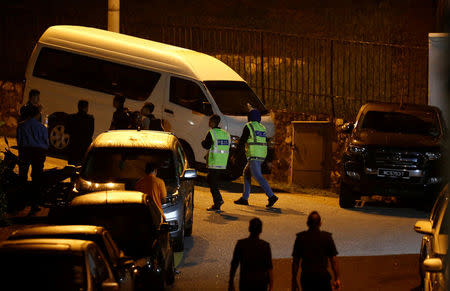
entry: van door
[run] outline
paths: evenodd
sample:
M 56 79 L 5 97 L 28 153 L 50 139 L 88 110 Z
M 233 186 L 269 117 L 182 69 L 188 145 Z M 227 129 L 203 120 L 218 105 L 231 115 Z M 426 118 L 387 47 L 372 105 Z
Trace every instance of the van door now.
M 205 137 L 209 129 L 209 116 L 213 114 L 210 102 L 207 97 L 204 86 L 200 83 L 192 80 L 176 76 L 171 76 L 169 86 L 169 98 L 166 102 L 163 112 L 166 130 L 172 131 L 178 138 L 187 142 L 192 149 L 196 161 L 200 163 L 206 163 L 205 158 L 207 151 L 202 148 L 201 142 Z M 185 149 L 189 160 L 189 150 Z

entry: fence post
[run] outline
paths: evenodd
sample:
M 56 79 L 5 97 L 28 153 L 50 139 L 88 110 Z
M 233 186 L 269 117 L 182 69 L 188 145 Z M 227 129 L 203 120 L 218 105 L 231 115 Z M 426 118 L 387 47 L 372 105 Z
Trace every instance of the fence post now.
M 265 99 L 264 80 L 264 48 L 263 37 L 263 33 L 261 30 L 260 35 L 260 41 L 261 55 L 260 53 L 261 61 L 260 59 L 261 67 L 261 83 L 262 97 L 261 95 L 264 105 L 266 101 Z
M 332 107 L 331 110 L 332 120 L 334 120 L 335 116 L 335 110 L 334 97 L 333 78 L 333 71 L 334 53 L 334 47 L 333 49 L 334 40 L 330 40 L 330 88 L 331 106 Z

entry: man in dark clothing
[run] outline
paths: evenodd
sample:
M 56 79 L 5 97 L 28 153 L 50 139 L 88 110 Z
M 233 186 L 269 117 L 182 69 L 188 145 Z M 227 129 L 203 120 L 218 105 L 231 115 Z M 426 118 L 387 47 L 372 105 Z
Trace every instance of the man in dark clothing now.
M 308 230 L 298 233 L 294 246 L 293 252 L 292 275 L 292 290 L 298 290 L 297 274 L 300 260 L 302 260 L 301 283 L 302 287 L 302 291 L 331 291 L 331 277 L 327 269 L 329 260 L 334 274 L 334 284 L 335 290 L 340 290 L 341 286 L 339 275 L 338 264 L 336 256 L 337 252 L 334 242 L 330 233 L 320 230 L 321 222 L 321 218 L 317 211 L 313 211 L 309 215 L 307 220 Z
M 39 121 L 41 115 L 37 106 L 31 106 L 28 112 L 32 117 L 20 123 L 19 124 L 17 130 L 17 141 L 19 153 L 19 176 L 23 183 L 27 182 L 28 172 L 31 163 L 32 170 L 31 175 L 33 186 L 33 188 L 39 192 L 41 187 L 41 175 L 43 171 L 46 154 L 49 145 L 47 128 Z M 39 195 L 35 195 L 32 200 L 29 216 L 40 210 L 38 206 Z
M 130 119 L 130 115 L 127 108 L 124 107 L 125 100 L 125 96 L 116 95 L 113 101 L 113 105 L 116 109 L 116 111 L 114 112 L 110 127 L 111 130 L 118 129 L 129 129 L 131 120 Z
M 69 116 L 67 125 L 67 129 L 70 135 L 69 154 L 69 164 L 80 165 L 87 150 L 92 141 L 92 138 L 94 130 L 94 117 L 88 113 L 88 109 L 89 105 L 88 101 L 84 100 L 80 100 L 78 103 L 78 112 Z
M 32 118 L 32 107 L 37 107 L 41 112 L 42 108 L 43 107 L 39 103 L 40 96 L 40 92 L 38 90 L 32 89 L 29 93 L 29 98 L 28 102 L 21 107 L 20 110 L 19 122 L 22 122 L 30 118 Z M 39 121 L 43 121 L 40 119 L 42 118 L 41 116 Z
M 207 162 L 208 171 L 207 180 L 213 199 L 214 204 L 206 210 L 211 211 L 220 211 L 220 207 L 224 202 L 219 190 L 219 184 L 220 178 L 226 169 L 228 161 L 231 138 L 229 133 L 219 127 L 220 120 L 220 116 L 214 114 L 209 120 L 210 129 L 204 140 L 202 142 L 202 147 L 209 150 Z
M 262 224 L 261 220 L 257 218 L 253 218 L 250 222 L 249 227 L 250 234 L 249 238 L 239 240 L 235 247 L 233 257 L 231 264 L 229 283 L 229 290 L 234 290 L 234 277 L 238 266 L 240 263 L 240 275 L 239 290 L 273 290 L 272 258 L 270 244 L 263 240 L 259 239 L 259 236 L 262 231 Z
M 144 117 L 142 123 L 142 129 L 145 130 L 151 130 L 164 131 L 161 119 L 156 119 L 156 118 L 153 114 L 154 108 L 154 104 L 150 102 L 146 102 L 142 108 L 141 111 L 142 116 Z

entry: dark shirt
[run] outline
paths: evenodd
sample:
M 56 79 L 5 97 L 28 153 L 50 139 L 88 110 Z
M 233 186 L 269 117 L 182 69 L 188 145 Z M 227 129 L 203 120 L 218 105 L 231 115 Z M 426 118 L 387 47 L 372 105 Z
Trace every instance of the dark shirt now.
M 203 148 L 209 150 L 213 144 L 213 141 L 209 130 L 205 138 L 202 142 L 202 144 L 201 142 Z M 219 128 L 220 130 L 220 127 L 213 127 L 215 128 Z
M 292 257 L 295 259 L 302 259 L 301 267 L 302 271 L 302 274 L 309 274 L 315 276 L 329 275 L 327 270 L 329 258 L 336 256 L 338 253 L 332 237 L 331 233 L 325 231 L 315 230 L 309 230 L 298 233 L 294 246 Z
M 48 149 L 49 144 L 48 139 L 48 131 L 46 127 L 39 121 L 34 118 L 31 118 L 21 123 L 20 122 L 17 128 L 17 142 L 19 149 L 25 147 Z
M 128 129 L 130 126 L 130 115 L 127 108 L 121 107 L 122 108 L 117 108 L 113 115 L 112 122 L 111 121 L 110 129 Z
M 249 238 L 239 240 L 235 247 L 231 265 L 237 267 L 240 263 L 240 289 L 248 289 L 249 286 L 255 286 L 267 285 L 269 282 L 269 275 L 268 271 L 272 269 L 272 258 L 270 244 L 263 240 L 256 238 L 249 237 Z
M 248 126 L 245 125 L 243 129 L 243 131 L 239 140 L 237 148 L 237 151 L 242 151 L 244 148 L 247 141 L 250 136 L 250 131 L 248 127 Z
M 71 114 L 68 119 L 67 129 L 70 134 L 70 143 L 74 146 L 78 147 L 79 146 L 85 147 L 89 146 L 92 141 L 92 137 L 94 132 L 94 118 L 92 115 L 88 114 L 82 111 L 75 114 Z
M 163 130 L 161 119 L 156 119 L 154 115 L 152 114 L 146 115 L 143 121 L 142 129 L 147 130 L 151 130 L 164 131 L 164 128 Z

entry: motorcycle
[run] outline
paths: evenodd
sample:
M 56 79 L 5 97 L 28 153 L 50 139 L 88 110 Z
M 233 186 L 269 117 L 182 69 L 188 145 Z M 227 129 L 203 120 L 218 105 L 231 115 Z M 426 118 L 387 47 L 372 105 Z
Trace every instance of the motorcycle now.
M 56 168 L 44 170 L 41 176 L 40 188 L 36 189 L 36 185 L 29 181 L 24 182 L 20 179 L 18 174 L 14 171 L 15 167 L 19 165 L 20 161 L 17 155 L 12 152 L 6 137 L 4 137 L 7 147 L 2 151 L 4 158 L 0 162 L 0 187 L 5 196 L 7 205 L 6 212 L 11 213 L 22 210 L 28 205 L 30 205 L 31 200 L 34 195 L 38 195 L 39 199 L 39 205 L 43 207 L 53 207 L 64 206 L 68 204 L 74 196 L 73 193 L 74 181 L 79 167 L 70 165 L 60 169 Z M 70 182 L 65 182 L 68 178 Z

